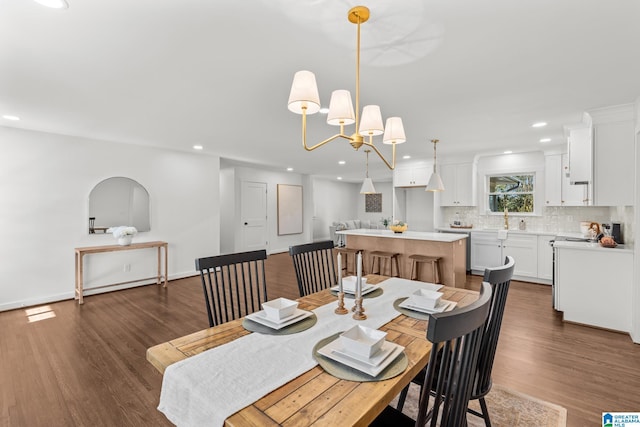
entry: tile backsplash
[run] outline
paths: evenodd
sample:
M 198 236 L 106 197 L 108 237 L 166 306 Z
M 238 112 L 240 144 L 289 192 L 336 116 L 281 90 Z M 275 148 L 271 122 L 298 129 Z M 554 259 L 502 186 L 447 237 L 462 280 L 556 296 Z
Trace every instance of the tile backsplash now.
M 623 223 L 623 233 L 626 245 L 634 242 L 633 220 L 634 210 L 632 206 L 616 207 L 590 207 L 544 207 L 542 216 L 520 216 L 516 214 L 509 214 L 509 227 L 517 229 L 521 219 L 524 219 L 528 230 L 553 233 L 560 232 L 571 232 L 580 233 L 580 221 L 591 221 L 600 223 L 613 221 Z M 473 224 L 473 228 L 502 228 L 504 221 L 503 215 L 481 215 L 476 207 L 443 207 L 441 212 L 443 225 L 451 224 L 457 211 L 461 221 L 466 224 Z

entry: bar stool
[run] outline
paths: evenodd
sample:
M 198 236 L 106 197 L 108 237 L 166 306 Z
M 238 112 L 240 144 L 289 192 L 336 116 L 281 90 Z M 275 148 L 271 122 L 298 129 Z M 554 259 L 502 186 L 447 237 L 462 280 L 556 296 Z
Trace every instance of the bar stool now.
M 411 270 L 410 279 L 415 280 L 419 277 L 419 273 L 418 268 L 421 263 L 430 263 L 432 268 L 432 277 L 433 283 L 440 283 L 439 267 L 439 263 L 440 257 L 427 256 L 414 254 L 409 256 L 409 258 L 411 261 Z
M 354 275 L 357 274 L 357 253 L 363 251 L 360 249 L 349 248 L 343 247 L 335 247 L 336 255 L 341 253 L 343 262 L 342 265 L 342 270 L 344 271 L 345 275 L 350 273 Z M 349 265 L 349 258 L 352 258 L 352 262 L 353 270 L 350 270 Z M 362 270 L 363 268 L 363 275 L 365 270 L 364 263 L 364 256 Z
M 395 277 L 400 277 L 398 257 L 399 255 L 398 253 L 379 251 L 372 251 L 371 254 L 372 259 L 371 266 L 371 274 L 383 274 L 384 270 L 384 266 L 383 261 L 386 265 L 387 260 L 389 264 L 389 270 L 390 276 Z M 396 269 L 396 275 L 394 276 L 393 272 L 393 268 L 394 262 Z M 376 263 L 376 259 L 378 262 L 378 266 L 377 271 L 375 267 Z

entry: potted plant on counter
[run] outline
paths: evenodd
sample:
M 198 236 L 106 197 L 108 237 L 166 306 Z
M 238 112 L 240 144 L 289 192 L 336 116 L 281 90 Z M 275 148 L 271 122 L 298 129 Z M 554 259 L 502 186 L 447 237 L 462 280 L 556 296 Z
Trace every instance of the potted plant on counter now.
M 399 220 L 395 220 L 392 225 L 388 227 L 395 233 L 402 233 L 407 230 L 408 226 L 405 222 Z

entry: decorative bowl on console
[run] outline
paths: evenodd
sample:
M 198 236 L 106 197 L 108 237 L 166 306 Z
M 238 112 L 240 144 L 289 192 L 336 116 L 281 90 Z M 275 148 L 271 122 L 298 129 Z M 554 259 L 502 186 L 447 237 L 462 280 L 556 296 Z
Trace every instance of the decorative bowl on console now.
M 389 226 L 389 230 L 390 229 L 396 233 L 402 233 L 408 229 L 408 225 L 405 223 L 401 221 L 396 221 L 391 225 Z

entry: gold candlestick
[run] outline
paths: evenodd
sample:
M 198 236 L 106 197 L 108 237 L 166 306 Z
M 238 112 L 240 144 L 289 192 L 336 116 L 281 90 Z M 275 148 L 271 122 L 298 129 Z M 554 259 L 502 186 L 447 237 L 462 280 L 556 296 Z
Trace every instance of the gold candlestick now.
M 337 314 L 343 315 L 348 313 L 348 310 L 345 308 L 344 303 L 344 292 L 339 292 L 338 295 L 338 307 L 333 311 Z
M 364 313 L 363 302 L 363 298 L 361 297 L 355 299 L 356 303 L 355 308 L 355 312 L 352 317 L 356 320 L 363 320 L 367 318 L 367 317 Z

